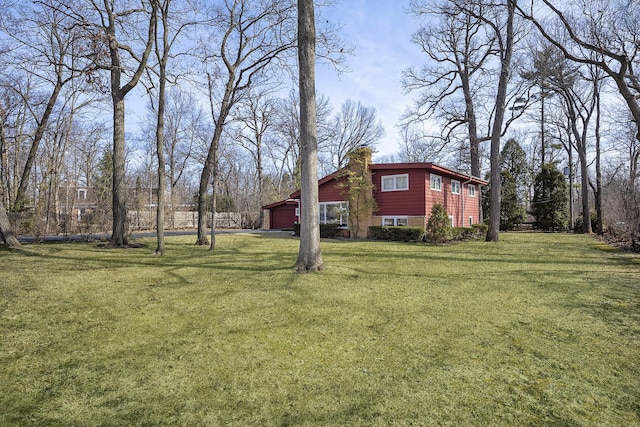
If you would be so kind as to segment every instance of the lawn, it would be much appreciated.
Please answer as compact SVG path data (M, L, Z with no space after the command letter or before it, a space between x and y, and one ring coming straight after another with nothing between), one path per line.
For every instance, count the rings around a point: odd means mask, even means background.
M166 256L153 256L154 239L141 240L147 247L123 250L102 249L95 243L26 244L19 250L0 249L0 426L265 426L310 425L337 426L441 425L516 426L539 425L640 426L640 256L619 252L587 236L562 234L502 234L499 243L472 242L443 246L365 241L322 241L326 271L320 274L298 275L293 272L299 242L288 235L219 235L215 254L193 245L194 237L167 237Z

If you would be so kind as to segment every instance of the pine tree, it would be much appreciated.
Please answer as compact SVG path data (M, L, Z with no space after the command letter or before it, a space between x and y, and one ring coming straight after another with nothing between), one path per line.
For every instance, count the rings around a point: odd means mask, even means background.
M566 181L564 176L553 163L548 163L542 166L542 169L536 176L534 184L534 193L531 212L536 219L536 227L543 230L566 230L568 217L568 190Z

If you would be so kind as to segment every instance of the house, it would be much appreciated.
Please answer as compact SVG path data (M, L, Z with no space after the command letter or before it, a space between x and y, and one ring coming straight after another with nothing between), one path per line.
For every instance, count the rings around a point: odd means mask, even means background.
M93 213L96 209L98 205L98 197L95 189L91 187L70 185L58 188L58 216L65 217L72 221L79 222L83 221L86 215Z
M395 226L411 226L426 227L433 205L438 202L445 206L453 227L467 227L481 222L480 213L480 186L488 184L484 180L432 163L371 164L371 149L359 149L346 168L318 180L320 223L337 223L349 228L353 236L366 237L369 225ZM370 195L375 202L375 208L362 218L361 214L356 228L354 227L353 214L353 207L349 208L349 183L344 169L359 170L369 183ZM300 191L296 191L288 199L262 207L268 211L270 229L284 229L293 227L299 220Z

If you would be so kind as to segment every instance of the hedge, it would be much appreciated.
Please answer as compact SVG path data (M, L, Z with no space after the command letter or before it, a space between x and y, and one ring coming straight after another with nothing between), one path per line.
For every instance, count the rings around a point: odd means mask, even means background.
M481 239L485 238L488 227L486 224L473 224L470 228L464 227L458 227L452 228L452 234L451 241L463 241L468 240Z
M397 241L402 241L406 242L413 241L422 241L425 234L424 228L420 227L398 226L369 226L369 237L374 240Z
M338 233L339 228L342 225L336 224L320 224L320 238L336 238ZM300 236L300 224L294 224L294 236Z

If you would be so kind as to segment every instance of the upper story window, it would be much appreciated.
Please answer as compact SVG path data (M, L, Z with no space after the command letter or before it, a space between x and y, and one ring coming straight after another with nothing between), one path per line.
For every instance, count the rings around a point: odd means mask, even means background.
M454 194L460 194L461 189L460 182L456 180L452 180L451 183L451 193Z
M442 187L442 177L438 175L432 174L430 176L430 187L432 190L441 191Z
M77 199L80 200L86 200L87 198L87 190L85 189L78 189L77 192Z
M409 178L408 174L403 174L399 175L391 175L382 177L382 191L401 191L409 189L409 184L408 182Z
M468 195L471 197L475 197L476 195L476 188L474 184L469 184L468 187Z

